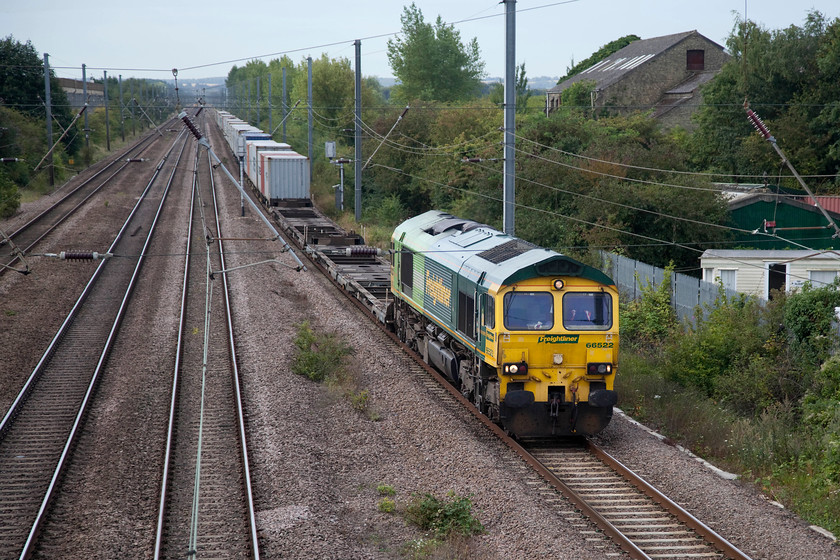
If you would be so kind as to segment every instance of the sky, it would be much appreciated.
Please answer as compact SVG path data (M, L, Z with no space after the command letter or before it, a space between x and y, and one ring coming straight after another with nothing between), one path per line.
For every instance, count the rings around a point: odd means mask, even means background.
M38 54L48 53L50 63L59 77L82 79L81 64L86 64L88 77L101 77L104 69L111 76L171 79L173 67L178 69L178 81L225 76L233 65L243 66L249 60L259 58L267 62L286 54L295 62L325 54L355 62L354 40L361 40L361 69L363 76L392 77L387 57L387 42L401 31L400 17L408 1L372 0L335 1L331 0L246 0L241 2L214 0L187 2L176 0L144 0L136 3L117 0L0 0L0 34L22 41L31 40ZM829 20L840 17L840 2L834 0L639 0L517 0L515 62L525 63L528 78L565 75L566 69L622 35L636 34L643 39L694 30L723 46L737 19L747 18L770 30L802 25L810 9L821 11ZM503 77L505 64L504 5L496 0L415 0L427 23L439 17L455 26L464 42L477 38L488 77Z

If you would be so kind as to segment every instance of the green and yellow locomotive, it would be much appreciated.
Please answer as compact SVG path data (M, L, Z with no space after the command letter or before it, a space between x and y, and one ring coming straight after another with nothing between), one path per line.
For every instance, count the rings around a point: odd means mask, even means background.
M618 348L618 292L613 282L599 270L553 251L544 249L481 224L437 211L430 211L398 225L392 237L393 260L390 286L395 296L394 323L398 336L450 379L483 412L519 438L595 434L609 424L617 398L612 386L616 372Z

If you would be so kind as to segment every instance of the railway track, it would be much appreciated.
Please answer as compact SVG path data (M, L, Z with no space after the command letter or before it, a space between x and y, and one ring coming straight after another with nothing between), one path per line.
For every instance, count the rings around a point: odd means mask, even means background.
M48 515L50 506L79 435L117 331L131 298L133 288L145 259L141 258L110 258L101 262L76 303L0 424L0 488L0 555L4 558L27 558L34 550L40 530ZM185 145L186 135L181 134L158 165L133 210L108 250L108 254L143 255L150 241L177 165L170 157ZM165 170L169 171L169 181L159 180L166 175Z
M444 378L424 362L420 356L401 343L394 334L386 330L387 334L456 400L465 406L512 449L557 492L563 494L590 521L581 530L588 538L599 541L605 533L616 546L633 558L718 558L747 559L748 556L634 474L607 456L590 443L573 451L563 445L524 446L510 437L483 415ZM314 208L282 205L269 211L280 228L323 274L329 278L352 301L384 330L383 319L386 315L389 283L389 263L371 248L362 245L363 241L357 234L345 232Z
M29 273L29 265L25 257L33 251L44 238L77 212L95 195L110 185L129 167L143 160L143 156L155 143L160 136L153 130L121 152L93 166L71 181L67 191L52 205L14 231L0 235L0 275L10 271Z
M155 543L154 558L260 558L250 478L241 392L226 275L222 236L214 182L208 153L197 149L196 156L178 336L178 346L173 375L171 403Z

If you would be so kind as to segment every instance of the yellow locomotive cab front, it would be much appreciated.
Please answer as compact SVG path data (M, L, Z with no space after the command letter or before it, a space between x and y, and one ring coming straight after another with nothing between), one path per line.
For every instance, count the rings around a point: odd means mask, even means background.
M616 399L613 383L617 367L618 340L617 313L618 295L614 289L585 279L573 278L565 281L536 277L500 291L497 296L496 336L486 338L488 346L495 346L490 353L498 358L501 421L508 429L522 437L570 434L592 435L603 429L611 418Z

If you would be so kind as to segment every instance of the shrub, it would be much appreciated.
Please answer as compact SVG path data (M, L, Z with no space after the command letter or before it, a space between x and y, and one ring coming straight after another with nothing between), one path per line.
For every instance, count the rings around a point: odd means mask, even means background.
M385 484L381 484L377 486L377 491L380 495L387 496L395 496L396 492L393 486Z
M314 381L321 382L340 375L343 365L344 358L352 353L352 348L333 334L326 333L316 334L312 331L309 322L305 321L297 326L297 333L294 343L298 350L292 364L292 372L304 376Z
M658 287L653 287L649 281L643 285L639 282L642 293L641 298L631 301L620 310L620 321L622 339L637 347L655 345L664 341L675 328L677 324L676 315L671 303L671 276L673 272L673 263L666 270L664 279Z
M18 209L20 205L20 193L17 186L5 173L1 168L0 170L0 218L4 218L12 216Z
M406 516L408 521L425 530L430 531L438 538L446 538L454 534L466 536L483 533L485 529L478 519L472 515L472 503L469 497L458 496L452 491L448 491L446 500L442 500L429 493L419 496L415 495L413 500L406 509Z
M379 501L378 508L380 512L387 513L391 513L395 511L396 505L394 500L390 498L386 497Z
M830 352L837 342L834 330L834 307L840 307L840 291L836 280L833 285L814 288L810 283L806 283L801 292L789 296L784 315L784 321L792 336L791 346L796 355L797 359L817 366L828 358Z

